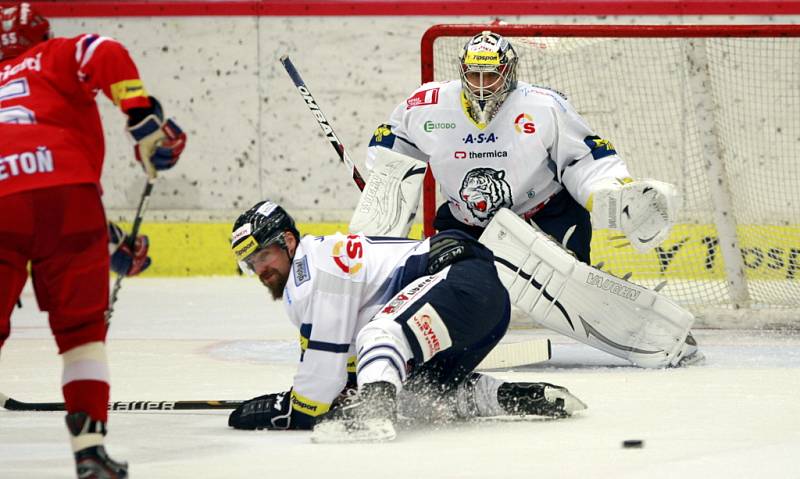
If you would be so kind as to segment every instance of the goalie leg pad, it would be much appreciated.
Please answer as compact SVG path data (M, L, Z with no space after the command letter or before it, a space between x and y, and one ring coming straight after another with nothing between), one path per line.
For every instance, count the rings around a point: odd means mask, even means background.
M530 315L533 320L545 327L643 367L658 368L677 364L683 351L686 338L695 319L693 315L668 298L653 291L621 279L580 262L544 233L527 224L506 208L497 213L479 240L493 250L500 280L508 290L512 303Z
M378 148L375 166L360 197L349 226L350 231L355 233L360 232L370 236L407 237L418 208L423 180L426 169L425 163L405 155L383 148Z

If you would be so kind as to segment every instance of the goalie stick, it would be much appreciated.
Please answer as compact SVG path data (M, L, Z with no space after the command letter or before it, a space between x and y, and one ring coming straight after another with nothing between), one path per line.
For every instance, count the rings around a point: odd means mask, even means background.
M152 192L156 177L148 177L139 202L134 220L132 229L126 241L131 251L135 251L135 242L143 219L143 215ZM109 302L109 306L105 315L106 325L108 326L110 321L121 285L122 280L126 275L117 275L112 291Z
M287 55L282 55L280 60L295 85L315 118L319 124L324 134L338 154L342 162L351 170L353 180L362 192L365 186L365 181L359 172L354 163L345 150L344 146L338 138L300 75Z
M551 357L551 344L549 339L539 339L537 340L531 340L515 343L502 343L497 345L475 369L479 370L509 368L534 364L548 361Z

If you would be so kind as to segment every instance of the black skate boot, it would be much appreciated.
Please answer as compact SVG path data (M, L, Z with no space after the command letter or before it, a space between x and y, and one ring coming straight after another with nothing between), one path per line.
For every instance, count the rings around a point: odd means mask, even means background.
M358 393L345 398L340 402L329 413L323 417L313 430L311 441L317 443L378 442L393 440L396 436L394 425L396 418L396 389L393 384L386 382L375 382L364 385Z
M66 415L66 422L73 439L73 444L87 444L87 446L80 449L74 454L78 479L124 479L128 477L128 463L120 463L115 461L108 456L102 443L102 438L106 433L105 423L92 420L84 411Z
M497 392L497 398L500 405L511 415L533 415L555 417L565 417L570 416L576 411L586 409L586 405L573 395L565 388L547 383L516 383L509 382L501 384Z

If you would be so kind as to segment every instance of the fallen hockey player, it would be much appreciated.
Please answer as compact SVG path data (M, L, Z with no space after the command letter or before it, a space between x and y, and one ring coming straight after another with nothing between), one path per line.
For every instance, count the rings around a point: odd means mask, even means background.
M498 277L491 251L464 233L445 231L423 241L349 234L301 238L292 218L281 206L263 200L241 215L233 226L232 249L243 270L257 275L275 299L282 298L290 318L300 331L302 355L292 386L288 391L260 396L244 403L229 416L229 425L238 429L313 429L312 442L392 441L399 404L406 395L415 397L415 410L429 414L433 409L456 418L511 415L568 416L587 407L565 388L546 383L509 383L473 370L506 333L510 315L509 295Z

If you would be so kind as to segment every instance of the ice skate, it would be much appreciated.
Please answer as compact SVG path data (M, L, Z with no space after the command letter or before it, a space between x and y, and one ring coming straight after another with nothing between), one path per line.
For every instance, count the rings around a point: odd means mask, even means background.
M515 415L531 415L555 417L570 417L574 412L586 409L586 405L565 388L547 383L509 383L501 384L497 392L497 398L499 403L508 414Z
M394 424L396 420L396 391L395 386L387 382L376 382L364 385L358 394L348 397L315 426L311 436L311 441L317 443L385 442L393 440L396 436Z
M78 479L123 479L128 477L128 466L126 462L120 463L115 461L108 456L103 446L101 445L84 449L75 453L76 466Z
M705 359L705 355L700 352L696 341L693 337L691 333L689 333L686 338L683 350L681 352L678 357L678 360L675 362L674 367L680 367L702 363Z
M92 420L86 412L79 412L66 415L66 422L72 437L73 448L77 450L74 455L76 463L76 470L78 479L123 479L128 477L128 463L115 461L108 456L102 443L103 438L107 432L104 422Z

